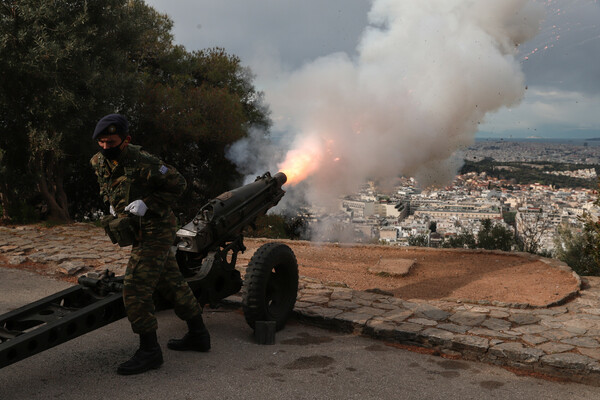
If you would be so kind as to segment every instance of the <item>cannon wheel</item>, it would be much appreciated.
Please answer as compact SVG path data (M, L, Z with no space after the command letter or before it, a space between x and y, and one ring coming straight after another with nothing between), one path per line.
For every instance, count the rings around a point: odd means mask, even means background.
M246 321L253 330L257 321L276 321L276 330L282 329L291 313L296 301L298 286L298 267L296 258L292 250L287 245L275 242L262 245L255 253L248 264L244 281L243 304L243 310Z

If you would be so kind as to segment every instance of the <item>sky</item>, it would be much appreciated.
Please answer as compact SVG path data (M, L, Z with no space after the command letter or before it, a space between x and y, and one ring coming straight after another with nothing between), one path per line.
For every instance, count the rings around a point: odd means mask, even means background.
M285 172L289 187L298 185L302 198L312 204L335 205L335 198L356 191L364 181L373 180L390 187L399 175L415 177L422 186L443 185L451 181L463 163L462 151L477 139L520 138L600 138L600 0L219 0L146 0L149 5L173 18L175 41L191 51L218 46L235 55L254 72L256 89L264 92L273 123L268 144L261 132L251 132L250 136L232 145L227 155L250 180L265 170ZM289 192L284 201L295 201Z
M190 51L219 46L238 57L256 74L255 83L258 89L268 90L272 78L284 71L293 71L321 57L340 52L356 57L358 43L368 24L367 15L372 5L371 0L220 0L149 0L145 2L162 13L168 14L173 21L175 41ZM588 138L600 136L600 2L596 0L538 0L546 11L537 36L520 46L518 57L525 76L526 92L520 102L487 115L477 134L477 138L498 137Z

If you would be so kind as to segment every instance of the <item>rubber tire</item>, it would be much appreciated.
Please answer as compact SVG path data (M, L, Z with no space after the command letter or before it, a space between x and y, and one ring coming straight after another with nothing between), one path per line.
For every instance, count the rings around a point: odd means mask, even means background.
M251 328L255 329L255 321L276 321L276 330L281 330L284 326L292 312L296 301L298 288L298 266L296 258L292 250L285 244L274 242L265 244L258 249L249 262L244 280L243 301L243 310L246 321Z

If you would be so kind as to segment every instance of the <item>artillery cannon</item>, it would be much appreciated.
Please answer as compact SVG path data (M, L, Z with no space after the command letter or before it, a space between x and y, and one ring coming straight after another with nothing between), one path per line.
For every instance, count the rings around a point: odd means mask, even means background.
M285 193L281 188L288 178L280 172L272 176L268 172L251 183L220 195L203 206L193 220L177 231L177 237L173 247L180 268L201 306L217 307L221 300L242 290L242 305L246 322L254 330L258 321L275 321L277 331L283 328L294 307L298 286L298 265L293 251L285 244L273 242L265 244L256 251L248 264L244 281L235 266L238 254L246 250L243 241L243 232L246 227L255 225L256 219L278 203ZM99 328L124 317L125 311L122 299L122 278L107 270L100 274L90 274L80 277L77 285L0 316L0 368L18 361ZM156 309L168 308L170 304L165 300L155 295Z

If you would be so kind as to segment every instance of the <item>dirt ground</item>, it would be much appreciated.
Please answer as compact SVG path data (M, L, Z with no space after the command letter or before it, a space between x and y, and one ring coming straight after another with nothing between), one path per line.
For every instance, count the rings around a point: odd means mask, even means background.
M529 304L535 306L542 306L560 300L578 288L578 281L571 273L557 269L541 261L513 254L434 249L404 248L385 246L361 246L322 244L286 241L297 257L300 275L328 282L344 283L356 290L376 289L391 293L396 297L404 299L421 299L425 300L448 299L470 301L482 300ZM375 265L381 260L385 260L387 264L409 260L415 261L409 274L401 277L369 273L368 268ZM238 258L238 265L247 264L255 250L267 240L246 238L244 242L248 250Z

